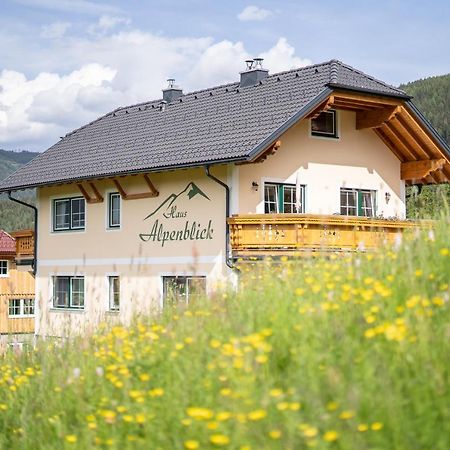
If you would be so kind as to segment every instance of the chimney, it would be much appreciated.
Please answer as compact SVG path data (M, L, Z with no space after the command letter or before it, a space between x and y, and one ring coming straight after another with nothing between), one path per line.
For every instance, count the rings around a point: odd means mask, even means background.
M240 73L240 87L254 86L259 82L264 79L268 76L268 70L262 67L263 58L255 58L252 60L245 60L247 66L246 70Z
M168 82L168 88L163 90L163 101L170 103L178 99L183 95L183 91L179 87L175 86L175 79L171 78L167 80Z

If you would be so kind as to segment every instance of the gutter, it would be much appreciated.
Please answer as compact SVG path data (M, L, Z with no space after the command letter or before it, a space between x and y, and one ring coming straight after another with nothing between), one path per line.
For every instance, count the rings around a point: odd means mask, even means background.
M35 276L37 272L37 245L38 237L37 233L38 229L38 210L36 206L27 203L15 198L11 196L11 191L8 191L8 198L12 201L27 207L33 209L34 213L34 247L33 251L34 255L32 267L33 267L33 275Z
M226 198L226 222L225 245L225 262L227 266L231 269L236 269L236 267L234 266L230 257L229 245L230 229L228 222L228 218L230 217L230 190L228 185L210 173L210 166L205 164L205 173L207 177L208 177L221 186L225 188Z

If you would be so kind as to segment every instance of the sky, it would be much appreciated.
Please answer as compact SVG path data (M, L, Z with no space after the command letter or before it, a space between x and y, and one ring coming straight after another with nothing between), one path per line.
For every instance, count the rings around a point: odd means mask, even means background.
M118 107L159 98L168 78L175 78L177 84L187 92L238 80L247 58L264 57L264 67L272 73L336 58L392 85L450 72L450 2L446 0L419 1L415 0L287 0L269 1L170 0L164 1L142 0L0 0L0 149L44 151L67 133Z

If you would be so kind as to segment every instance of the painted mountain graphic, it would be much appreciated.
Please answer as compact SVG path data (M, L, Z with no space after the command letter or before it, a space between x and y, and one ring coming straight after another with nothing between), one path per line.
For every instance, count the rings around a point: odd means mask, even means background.
M191 182L182 191L177 194L172 194L165 199L154 211L144 218L145 221L156 214L161 211L163 215L168 211L180 200L183 202L191 200L197 196L201 196L210 201L210 199L195 183Z

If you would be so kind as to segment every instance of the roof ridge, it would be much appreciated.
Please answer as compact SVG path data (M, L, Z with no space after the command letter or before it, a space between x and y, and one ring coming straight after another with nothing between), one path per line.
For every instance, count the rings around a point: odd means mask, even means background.
M394 90L403 94L407 94L402 90L396 87L376 78L370 75L369 75L362 71L355 68L354 67L344 63L341 61L335 60L338 64L354 72L364 76L371 80L380 84L383 86L390 88Z

